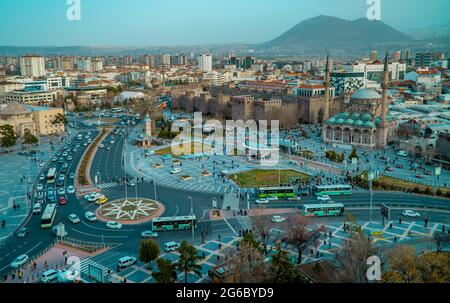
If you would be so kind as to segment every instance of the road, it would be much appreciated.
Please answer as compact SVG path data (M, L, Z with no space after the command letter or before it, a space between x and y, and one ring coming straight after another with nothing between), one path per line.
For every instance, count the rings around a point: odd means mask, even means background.
M151 223L126 226L121 230L106 229L105 223L99 222L90 223L84 217L85 211L94 211L97 206L84 200L79 200L74 194L66 195L69 204L63 206L59 206L55 223L64 223L70 238L79 240L95 242L102 242L114 245L114 253L119 257L127 254L136 255L141 232L150 229ZM194 212L198 219L204 218L206 213L211 207L212 198L216 198L221 208L221 195L217 194L171 188L166 186L158 185L154 186L151 182L138 182L136 186L127 188L128 195L154 199L156 194L159 201L165 205L165 212L162 216L188 215L191 211L190 195L194 201ZM30 215L23 225L30 229L30 234L24 239L10 237L0 249L6 254L0 257L0 275L10 272L9 264L20 254L26 254L33 258L54 242L55 237L50 230L40 229L40 216ZM97 174L99 183L114 183L119 179L124 179L125 171L122 162L125 139L122 135L114 135L114 144L111 144L111 134L103 142L104 148L98 150L91 167L91 176L94 181ZM373 199L374 204L385 203L389 205L404 204L420 207L424 206L433 207L450 207L450 201L446 199L392 192L375 192ZM335 197L335 201L344 203L348 211L352 212L359 220L369 220L369 193L355 193L351 196L345 197ZM241 229L245 229L244 218L231 218L225 221L213 222L212 226L213 234L234 234ZM161 233L158 241L161 245L168 241L179 241L183 239L190 239L191 235L190 231L179 231L175 232ZM124 197L125 185L113 184L113 186L102 189L102 193L106 195L109 201ZM434 222L450 223L450 213L430 209L424 213ZM80 150L72 154L73 158L68 169L67 174L75 172L77 164L87 146L81 145ZM298 207L299 203L287 202L276 202L269 207L277 208ZM80 217L81 223L73 224L68 221L68 216L73 213ZM401 207L392 210L392 219L396 220L401 214ZM373 209L373 220L381 220L378 208ZM301 203L316 202L315 197L306 197ZM65 186L73 185L73 180L66 178ZM197 230L195 236L198 243L200 236ZM340 218L328 218L323 220L338 220ZM98 132L91 130L93 138ZM56 164L60 172L61 164ZM89 130L80 131L84 134ZM77 143L75 139L72 145Z

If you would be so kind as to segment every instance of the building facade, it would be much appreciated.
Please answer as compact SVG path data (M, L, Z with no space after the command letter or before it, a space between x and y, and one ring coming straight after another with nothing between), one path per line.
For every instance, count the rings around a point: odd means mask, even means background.
M20 58L20 67L21 75L24 77L41 77L46 75L45 65L45 61L44 57L39 56L29 55L30 56L25 56Z

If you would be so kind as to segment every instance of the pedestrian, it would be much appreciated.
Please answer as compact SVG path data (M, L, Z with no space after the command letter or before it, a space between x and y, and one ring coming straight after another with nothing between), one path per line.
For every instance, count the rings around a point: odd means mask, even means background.
M402 218L399 218L399 224L402 224Z

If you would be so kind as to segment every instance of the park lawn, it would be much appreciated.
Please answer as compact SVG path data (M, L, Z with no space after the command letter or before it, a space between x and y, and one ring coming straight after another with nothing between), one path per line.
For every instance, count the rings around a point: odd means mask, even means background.
M189 155L193 155L197 152L196 150L200 151L200 153L209 153L211 150L211 146L206 144L204 144L197 142L191 142L189 146L189 143L185 144L181 144L176 147L183 150L181 155L174 155L172 151L172 146L169 146L155 151L155 155L164 155L169 154L173 156Z
M276 186L280 184L285 184L289 183L289 179L294 177L295 178L301 177L303 179L309 178L309 175L293 170L264 170L257 169L237 174L229 176L241 187L247 188L258 187Z

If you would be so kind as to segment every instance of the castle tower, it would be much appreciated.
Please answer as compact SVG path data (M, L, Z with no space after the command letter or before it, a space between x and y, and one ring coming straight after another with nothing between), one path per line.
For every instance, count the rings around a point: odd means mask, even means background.
M326 64L325 71L324 85L325 87L325 104L323 121L329 119L330 103L330 85L331 87L330 74L331 67L330 65L329 54L327 54Z

